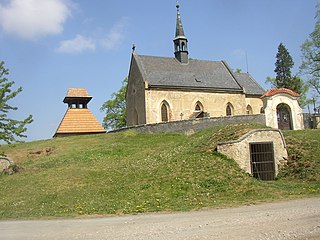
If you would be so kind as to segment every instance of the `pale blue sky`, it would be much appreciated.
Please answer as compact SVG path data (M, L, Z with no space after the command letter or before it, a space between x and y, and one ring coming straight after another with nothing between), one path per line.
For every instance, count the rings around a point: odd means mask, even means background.
M9 79L15 81L15 88L22 86L24 90L11 103L20 109L10 116L20 120L30 114L34 115L34 121L28 128L26 141L51 138L59 124L67 108L62 101L69 87L84 87L94 97L88 106L101 123L104 115L99 109L104 102L110 98L111 94L120 88L122 80L128 75L132 44L135 43L137 54L157 56L173 57L173 40L175 32L176 11L175 0L160 0L156 1L144 0L127 1L111 0L0 0L0 60L5 61L6 67L10 69ZM315 22L314 16L317 0L180 0L180 11L186 37L188 38L189 56L194 59L213 60L226 60L231 68L247 71L245 53L247 53L250 74L266 89L270 87L264 83L267 76L273 76L275 57L279 43L283 42L289 51L295 62L293 73L297 73L301 60L300 46L313 30Z

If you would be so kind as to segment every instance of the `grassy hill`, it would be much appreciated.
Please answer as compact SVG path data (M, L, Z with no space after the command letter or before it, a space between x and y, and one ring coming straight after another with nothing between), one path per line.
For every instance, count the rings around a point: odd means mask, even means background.
M290 160L287 167L282 170L277 180L268 182L258 181L242 171L234 161L214 152L217 142L235 139L252 129L262 127L255 125L241 124L230 126L209 128L190 136L173 133L143 134L132 131L119 133L61 138L11 145L4 145L0 148L22 168L20 172L11 176L0 174L0 219L13 219L63 217L73 217L85 215L99 215L167 211L185 211L194 209L222 207L309 196L320 195L320 130L291 131L285 132L290 154Z

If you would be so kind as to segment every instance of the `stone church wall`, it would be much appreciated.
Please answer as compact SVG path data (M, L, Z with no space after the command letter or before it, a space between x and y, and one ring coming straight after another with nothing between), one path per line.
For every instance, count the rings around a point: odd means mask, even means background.
M194 91L190 90L186 91L178 90L164 90L150 89L146 91L146 123L154 123L161 122L161 105L165 100L169 106L169 121L186 120L190 119L191 115L194 113L197 102L200 102L203 107L203 111L208 113L210 117L217 117L226 116L226 108L228 103L231 103L233 108L233 115L246 115L246 106L245 95L240 93L232 94L234 93L217 93L200 91ZM262 106L262 102L260 99L261 104Z
M244 123L256 123L260 124L265 125L265 114L258 114L254 115L244 115L224 117L218 117L202 118L191 120L174 121L170 122L162 123L148 124L124 128L108 132L119 132L126 131L131 129L140 132L146 133L169 132L180 132L188 134L191 134L206 128L214 126L220 126L233 124Z
M263 108L263 101L259 98L261 97L250 96L246 96L245 102L246 100L246 106L250 105L252 109L252 114L260 114L261 112L261 108Z
M126 95L127 111L127 122L128 126L134 125L145 124L146 122L145 99L145 84L143 80L142 82L142 76L141 74L138 70L137 64L134 58L132 58L130 68L132 69L129 75L128 80L128 87Z

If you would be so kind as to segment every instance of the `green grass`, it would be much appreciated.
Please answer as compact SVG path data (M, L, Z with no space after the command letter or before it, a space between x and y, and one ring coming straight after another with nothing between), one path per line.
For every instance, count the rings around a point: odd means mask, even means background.
M190 136L172 133L144 134L131 131L119 133L62 138L11 145L3 145L0 150L4 150L24 170L11 176L0 174L0 219L26 219L60 217L74 217L91 215L95 216L100 215L168 211L186 211L196 209L233 206L262 202L320 195L320 130L291 131L285 132L291 158L287 167L282 170L277 180L268 182L258 181L242 171L234 161L214 151L218 142L235 139L252 129L262 127L255 125L241 124L231 126L210 128Z

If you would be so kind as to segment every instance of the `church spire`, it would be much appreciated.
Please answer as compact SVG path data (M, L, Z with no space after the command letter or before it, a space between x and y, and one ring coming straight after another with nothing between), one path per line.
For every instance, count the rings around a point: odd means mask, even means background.
M180 7L178 1L178 0L176 2L177 14L176 27L176 31L175 38L182 37L184 37L185 39L183 27L182 25L180 13L179 9Z
M174 40L173 39L175 52L175 57L179 62L184 63L188 63L188 50L187 45L188 41L186 37L185 36L182 24L180 13L180 7L178 1L176 3L177 13L176 28L176 32Z

